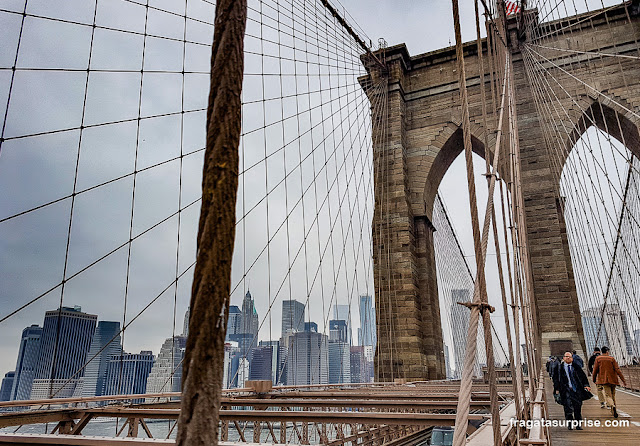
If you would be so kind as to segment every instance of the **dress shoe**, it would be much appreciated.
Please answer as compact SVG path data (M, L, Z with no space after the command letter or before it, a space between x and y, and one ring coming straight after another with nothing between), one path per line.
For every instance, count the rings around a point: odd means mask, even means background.
M578 426L577 425L576 430L582 430L584 429L580 426Z

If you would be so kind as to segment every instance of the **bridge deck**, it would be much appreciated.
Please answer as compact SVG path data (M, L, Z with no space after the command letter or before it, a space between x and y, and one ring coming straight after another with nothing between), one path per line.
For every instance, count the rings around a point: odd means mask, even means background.
M563 446L578 445L582 446L619 445L625 445L638 444L640 436L640 393L622 390L619 386L616 393L616 398L619 415L618 420L629 421L628 426L619 427L605 426L605 422L615 420L610 411L600 408L600 404L596 397L584 403L582 412L584 420L600 420L601 427L585 426L583 431L569 430L565 427L550 427L552 446ZM564 419L563 407L555 403L553 396L553 386L548 376L545 384L546 394L549 411L549 419ZM592 383L592 390L595 395L595 387Z

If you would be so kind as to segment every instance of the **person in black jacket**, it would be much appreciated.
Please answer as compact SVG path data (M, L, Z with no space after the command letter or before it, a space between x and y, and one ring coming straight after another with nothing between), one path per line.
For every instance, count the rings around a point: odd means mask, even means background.
M574 365L576 365L580 367L580 368L584 368L584 362L582 358L577 354L575 350L571 353L573 354Z
M593 369L595 361L595 360L601 353L601 351L599 347L594 347L594 350L591 356L589 357L588 362L588 372L590 376L593 372Z
M589 382L582 368L574 364L572 352L566 352L563 357L563 362L561 362L553 377L554 391L554 395L559 394L561 404L564 406L565 420L575 420L571 423L567 423L570 430L575 426L577 430L583 430L579 423L582 418L581 410L584 397L586 390L590 392Z

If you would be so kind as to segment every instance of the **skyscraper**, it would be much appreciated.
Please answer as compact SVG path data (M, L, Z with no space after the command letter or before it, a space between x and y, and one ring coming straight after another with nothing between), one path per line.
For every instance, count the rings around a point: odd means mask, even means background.
M295 385L328 384L328 340L326 335L320 333L308 332L291 333L287 338L288 342L286 356L286 381L287 385Z
M592 308L589 308L583 311L581 315L585 340L587 355L590 355L594 348L594 347L609 346L609 343L606 328L603 322L602 315L603 317L602 307L596 307Z
M33 380L35 375L40 347L40 343L42 334L42 327L34 324L24 329L22 334L16 366L15 375L11 395L11 400L26 400L30 398Z
M257 345L257 338L259 323L259 318L251 295L248 291L244 297L241 311L237 306L230 306L229 316L226 339L228 341L233 341L237 342L242 354L246 356L250 356L250 350Z
M351 353L349 344L345 341L340 340L338 341L329 341L328 348L329 372L329 384L336 384L351 383Z
M624 364L630 363L633 355L633 349L632 342L628 326L626 314L617 304L607 304L604 313L604 325L606 329L611 353L617 359L619 363Z
M97 325L89 351L87 360L90 360L85 369L84 379L82 391L82 396L87 397L103 395L107 374L108 363L111 356L118 355L122 352L120 332L120 323L111 321L99 321Z
M279 377L280 351L280 343L277 339L273 341L260 341L259 344L260 347L268 347L272 349L271 353L272 357L271 362L271 373L272 381L274 385L278 382Z
M341 305L335 304L333 310L334 320L342 320L346 322L346 329L347 341L351 346L352 342L351 323L350 305Z
M0 386L0 401L9 401L11 397L11 394L15 377L15 371L11 371L6 373L4 377Z
M247 358L243 356L238 356L238 363L236 375L237 375L237 387L241 388L245 386L245 382L249 379L249 362Z
M306 332L310 331L314 332L318 332L318 328L317 323L313 322L305 322L304 325L304 331Z
M365 345L376 346L376 323L375 310L372 304L372 298L368 295L361 295L359 303L360 323L359 339L358 340L359 345Z
M154 354L150 351L142 351L138 354L124 353L116 355L112 355L107 362L107 372L105 376L104 395L137 394L141 394L146 393L148 378L154 363ZM143 402L140 400L133 400L134 403Z
M462 374L466 345L466 335L468 331L470 316L469 310L465 307L457 303L470 301L470 289L451 289L452 296L451 313L450 313L453 342L455 371L454 376L459 379ZM474 367L474 376L480 376L481 374L477 355Z
M290 331L287 333L283 334L279 341L278 354L278 368L276 384L279 385L287 385L287 374L288 356L289 350L290 340L295 334L295 332Z
M282 336L289 332L300 332L305 331L305 307L304 303L293 300L283 300L282 305Z
M265 346L258 346L252 350L251 359L249 366L249 380L273 380L273 373L272 366L275 361L277 364L277 346L263 345Z
M364 350L364 346L351 346L350 349L350 378L352 383L361 383L368 382L366 371L366 362Z
M147 380L147 393L181 392L182 362L186 345L186 337L182 336L174 336L176 337L166 339L163 344Z
M449 379L451 378L450 359L449 354L449 350L448 346L444 343L444 348L445 368L445 376L448 380Z
M337 319L339 320L329 320L329 340L333 342L337 342L338 341L348 343L347 326L347 322L344 320Z
M190 311L190 307L188 307L185 313L183 323L183 336L187 337L188 335L189 327Z
M235 387L231 385L235 372L233 369L233 358L236 351L238 350L237 343L233 341L227 341L224 346L223 373L223 379L222 388L226 388Z
M231 340L231 335L235 335L241 333L242 321L242 313L239 307L234 305L230 305L229 310L229 315L227 327L226 340Z
M249 291L248 290L243 300L242 309L243 316L242 320L243 325L242 332L244 334L251 334L256 340L257 345L257 337L259 325L259 320L257 312L255 308L254 301Z
M363 382L374 382L374 364L375 346L365 346L367 345L361 347L363 347L365 363L362 373L363 373Z
M62 307L57 310L47 311L45 315L35 376L32 387L31 399L42 399L50 397L72 397L77 390L78 384L82 382L87 355L96 327L97 316L82 312L79 306L72 307Z

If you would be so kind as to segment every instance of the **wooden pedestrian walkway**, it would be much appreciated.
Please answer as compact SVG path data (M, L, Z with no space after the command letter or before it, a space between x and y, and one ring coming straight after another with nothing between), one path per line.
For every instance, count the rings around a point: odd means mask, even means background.
M617 388L616 397L619 416L616 420L610 410L602 409L596 395L595 387L592 382L592 391L594 397L583 404L582 414L585 420L600 421L601 426L585 426L583 431L569 430L565 427L550 427L552 446L567 446L571 445L590 446L610 445L623 446L640 444L640 393L625 390L619 387ZM545 389L548 406L549 419L564 420L563 407L555 402L553 396L553 385L550 379L546 377ZM617 422L618 426L608 425Z

